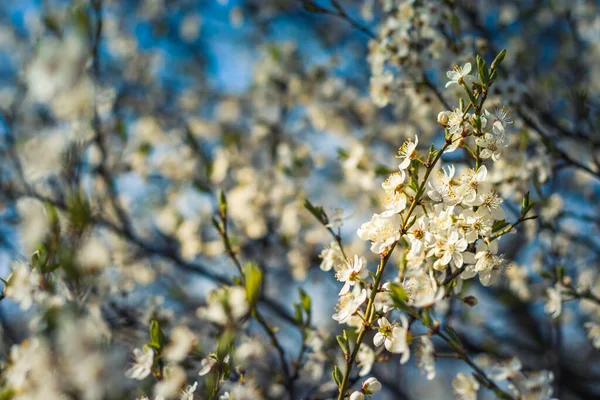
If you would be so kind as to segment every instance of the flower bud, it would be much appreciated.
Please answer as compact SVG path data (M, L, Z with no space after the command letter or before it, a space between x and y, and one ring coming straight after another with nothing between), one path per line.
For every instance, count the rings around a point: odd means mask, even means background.
M440 125L445 126L447 125L449 121L449 117L447 112L445 111L443 111L439 113L437 117L437 121Z
M471 307L472 307L478 304L478 300L476 297L472 296L468 296L463 299L464 303Z
M370 377L363 383L361 391L369 396L380 391L382 386L380 382L375 378L374 377Z

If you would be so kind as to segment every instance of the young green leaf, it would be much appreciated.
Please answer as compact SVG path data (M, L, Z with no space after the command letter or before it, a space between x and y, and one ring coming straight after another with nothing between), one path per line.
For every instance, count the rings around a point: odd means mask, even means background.
M244 269L245 281L245 285L247 300L253 308L259 297L261 285L262 283L263 273L261 269L257 264L253 262L249 262Z

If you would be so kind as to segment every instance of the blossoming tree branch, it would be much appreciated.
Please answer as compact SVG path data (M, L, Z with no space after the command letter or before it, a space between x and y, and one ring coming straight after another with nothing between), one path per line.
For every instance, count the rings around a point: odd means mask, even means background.
M164 1L52 0L0 3L0 400L60 399L87 400L204 400L567 399L600 398L600 239L600 145L599 46L600 6L593 0L564 1L328 0Z

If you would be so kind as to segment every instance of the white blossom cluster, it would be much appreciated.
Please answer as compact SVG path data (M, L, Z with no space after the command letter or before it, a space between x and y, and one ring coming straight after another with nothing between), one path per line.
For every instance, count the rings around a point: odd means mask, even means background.
M419 152L419 138L409 139L398 150L399 167L382 184L384 210L361 225L357 232L360 239L371 242L370 250L380 257L379 267L367 277L367 260L357 255L348 260L339 245L333 243L322 252L324 271L336 266L336 277L343 285L333 319L359 330L355 346L362 348L362 337L368 330L374 330L373 345L377 348L384 346L389 353L401 354L400 363L404 364L410 359L412 338L411 323L418 319L430 331L420 338L419 364L429 381L435 378L435 348L430 336L436 336L440 321L431 322L429 310L434 310L447 298L460 294L465 281L477 276L483 286L493 285L505 268L506 258L498 252L498 239L512 228L502 230L508 225L502 205L503 200L488 177L487 161L495 162L501 159L502 150L507 144L507 128L513 123L506 109L498 106L492 113L483 107L485 97L478 103L470 95L476 81L487 91L485 78L472 74L472 65L468 63L447 72L448 86L457 85L464 87L471 97L470 107L440 112L436 120L445 131L444 146L437 151L432 145L427 152ZM519 399L535 392L548 399L552 394L552 373L547 371L527 377L518 374L520 365L513 367L515 375L498 373L493 378L459 374L453 382L454 391L460 399L475 399L482 379L500 381L511 377L510 389ZM461 148L474 157L476 166L457 171L453 164L439 168L436 176L429 177L442 155ZM398 277L386 282L383 273L389 258L395 254L402 259ZM550 299L545 311L555 315L560 312L560 294L556 289L548 288ZM359 391L353 392L350 398L362 399L372 394L370 377ZM345 372L346 377L358 353L348 354L346 338L340 344L350 361ZM487 387L503 395L508 395L491 382ZM341 395L346 390L345 381L337 381ZM393 309L401 310L399 316L390 322ZM527 213L526 208L520 215L523 220ZM459 346L451 340L451 346ZM472 106L474 113L467 112Z
M260 0L203 2L151 0L95 0L70 2L47 0L41 6L12 1L0 6L0 231L0 400L63 399L297 400L406 398L513 399L594 398L600 395L597 366L600 361L600 234L600 143L597 138L600 78L600 6L592 0L522 2L390 0ZM396 163L385 161L398 148ZM423 378L408 370L415 365Z

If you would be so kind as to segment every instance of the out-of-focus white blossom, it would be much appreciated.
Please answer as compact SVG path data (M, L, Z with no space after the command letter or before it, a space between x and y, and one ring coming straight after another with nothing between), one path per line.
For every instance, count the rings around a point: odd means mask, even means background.
M417 354L418 364L421 370L425 375L428 380L432 380L436 377L435 360L435 349L432 341L429 336L421 336L421 345Z
M248 313L249 309L249 304L246 297L246 292L244 288L240 286L233 286L229 287L223 287L210 292L207 298L207 306L198 308L196 313L199 318L208 320L216 324L225 325L229 320L237 321Z
M477 393L480 387L479 383L472 375L468 374L468 375L459 372L452 382L453 391L456 395L459 400L477 400Z
M170 336L170 341L164 349L163 355L167 361L174 362L178 362L183 361L193 348L196 342L196 338L193 332L185 325L179 325L172 329Z
M152 371L154 360L154 352L149 346L144 346L141 350L136 347L133 351L135 359L133 364L125 373L126 376L131 379L142 380L149 376Z

